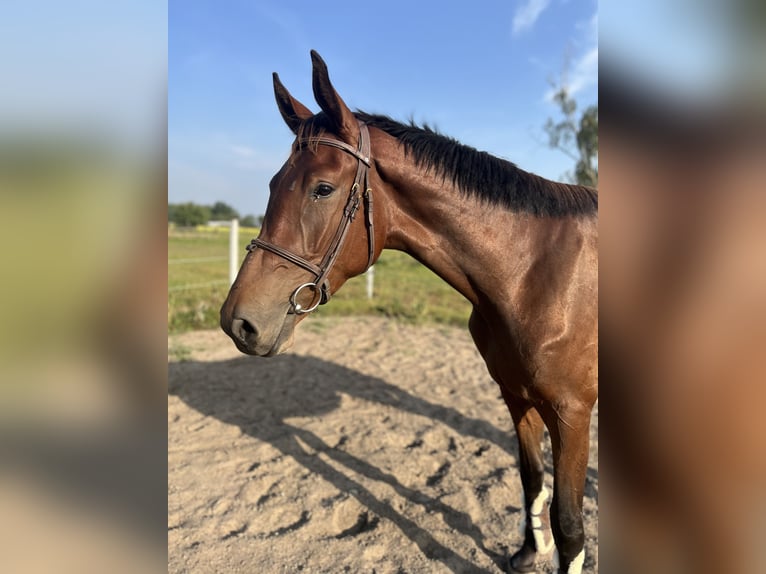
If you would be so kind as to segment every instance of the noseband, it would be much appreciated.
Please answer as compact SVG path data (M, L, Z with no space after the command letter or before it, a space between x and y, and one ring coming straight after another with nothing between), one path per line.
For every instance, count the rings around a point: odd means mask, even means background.
M310 272L315 276L315 280L299 285L289 298L294 314L305 314L313 311L321 304L325 304L330 298L329 273L341 251L351 223L354 219L361 201L365 205L365 221L368 237L368 268L372 265L375 253L373 219L373 204L372 191L369 187L368 174L370 163L370 140L367 126L360 122L359 140L357 149L339 140L324 137L298 140L298 145L307 145L315 143L336 147L354 156L358 160L356 176L343 211L343 216L328 250L318 265L310 262L290 251L259 238L253 239L246 249L251 252L258 247L273 253ZM315 293L320 292L317 302L307 308L303 308L297 301L298 294L307 287Z

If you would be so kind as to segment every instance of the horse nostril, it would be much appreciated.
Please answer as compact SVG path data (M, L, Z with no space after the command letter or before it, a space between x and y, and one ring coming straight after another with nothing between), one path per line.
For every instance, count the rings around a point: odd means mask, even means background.
M232 322L232 331L238 339L244 343L257 336L257 330L250 322L243 318L235 318Z

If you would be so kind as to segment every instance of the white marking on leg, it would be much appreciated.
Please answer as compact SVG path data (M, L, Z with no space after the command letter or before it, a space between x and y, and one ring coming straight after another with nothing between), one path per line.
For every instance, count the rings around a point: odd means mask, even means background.
M531 521L535 543L538 554L548 554L554 546L554 541L552 535L546 544L545 538L546 530L540 517L545 505L546 500L548 499L549 491L543 486L540 492L533 502L530 511Z
M533 502L530 511L532 515L539 515L542 511L544 504L548 497L549 492L544 485L541 490Z
M566 574L581 574L584 562L585 554L584 547L580 552L572 561L568 566Z

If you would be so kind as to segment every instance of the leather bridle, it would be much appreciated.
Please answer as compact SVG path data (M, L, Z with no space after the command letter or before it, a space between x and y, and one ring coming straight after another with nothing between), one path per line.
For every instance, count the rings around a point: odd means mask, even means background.
M329 248L319 264L314 264L290 251L259 238L253 239L246 249L251 252L257 247L267 250L308 271L315 276L315 280L299 285L289 298L294 314L304 314L314 311L320 304L324 304L331 298L329 274L341 251L349 229L359 208L360 202L364 202L365 220L368 237L368 268L372 265L375 254L372 191L369 187L370 147L369 131L365 123L359 122L360 131L357 149L339 140L323 137L297 140L298 145L310 145L316 143L335 147L356 157L358 161L356 175L343 211L343 215ZM298 294L305 288L311 289L318 297L316 302L306 308L296 301Z

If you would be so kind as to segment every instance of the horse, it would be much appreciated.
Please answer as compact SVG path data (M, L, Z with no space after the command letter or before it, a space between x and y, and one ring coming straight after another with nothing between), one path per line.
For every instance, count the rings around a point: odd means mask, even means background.
M581 573L584 560L583 496L587 468L591 412L597 399L598 326L597 235L598 192L588 187L553 182L520 169L512 163L460 143L427 127L400 123L385 116L350 110L332 85L325 61L312 49L312 87L320 112L316 114L293 97L274 72L273 83L278 110L295 137L288 160L270 181L270 195L260 235L252 243L221 310L221 326L242 353L267 357L283 352L291 345L296 324L324 303L350 278L364 273L386 249L403 250L441 277L473 305L468 329L510 411L519 445L519 469L524 495L524 542L508 561L515 571L533 572L537 557L556 549L561 573ZM554 485L552 499L544 485L544 464L541 444L546 427L552 444Z

